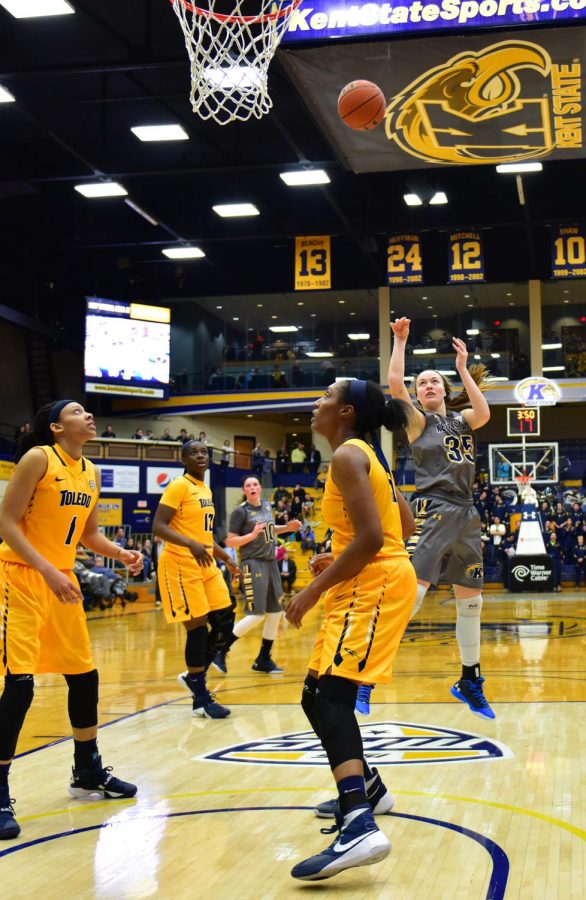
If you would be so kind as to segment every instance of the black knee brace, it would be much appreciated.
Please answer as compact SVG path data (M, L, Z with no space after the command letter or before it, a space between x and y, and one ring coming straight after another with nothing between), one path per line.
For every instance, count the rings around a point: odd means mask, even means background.
M208 613L208 623L210 627L207 635L206 648L206 667L209 665L216 654L223 651L229 638L232 633L235 621L235 612L233 607L229 606Z
M89 672L81 674L64 676L69 688L68 695L68 713L72 727L78 729L89 728L98 724L98 698L99 678L98 673L95 669Z
M320 737L319 725L317 719L315 707L316 695L316 690L318 683L318 679L313 676L308 674L305 679L302 693L301 704L302 708L316 735Z
M319 729L319 736L326 751L331 768L334 769L342 763L352 759L362 760L363 756L362 740L354 711L358 688L357 684L338 676L324 675L319 679L316 692L315 712Z
M34 696L34 679L32 675L24 674L15 675L7 674L5 678L5 687L0 699L0 760L10 760L14 757L19 734L25 718Z

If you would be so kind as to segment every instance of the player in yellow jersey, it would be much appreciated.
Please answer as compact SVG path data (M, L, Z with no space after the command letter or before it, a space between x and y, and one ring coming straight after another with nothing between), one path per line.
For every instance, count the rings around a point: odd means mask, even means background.
M185 660L188 671L178 676L178 682L189 690L193 698L193 715L211 718L224 718L230 714L230 710L214 701L206 686L206 655L208 664L215 655L222 652L234 625L234 613L228 589L221 572L214 562L214 557L222 561L233 575L241 573L226 552L214 541L213 532L215 512L211 490L204 483L205 472L209 464L209 450L203 441L193 440L183 444L182 457L185 473L171 482L162 495L153 523L153 532L165 541L165 547L160 555L157 574L166 622L182 622L186 630ZM207 623L212 627L208 635Z
M285 613L292 624L300 628L303 617L325 591L325 619L314 647L302 696L302 706L328 757L338 790L337 838L326 850L297 864L290 874L302 880L322 880L350 867L365 865L383 860L391 850L389 841L376 825L373 814L389 795L378 774L365 763L361 736L355 716L355 704L359 684L390 682L392 662L406 627L416 597L416 576L403 543L402 506L406 512L408 506L396 489L374 433L382 426L394 432L407 425L407 408L401 401L385 399L380 387L372 382L345 379L330 386L315 405L311 428L329 441L333 454L322 503L322 516L333 532L331 560L326 560L315 580L294 597ZM370 434L375 449L364 439Z
M0 535L4 542L0 547L0 674L5 674L5 686L0 701L0 840L16 837L21 831L15 819L8 786L8 775L20 732L34 693L34 674L41 673L64 674L68 687L68 709L74 740L74 767L69 792L73 798L109 799L134 797L137 787L115 778L102 763L97 746L98 673L92 658L82 596L73 571L77 543L81 542L93 552L120 560L136 575L142 570L142 555L136 551L125 551L98 531L99 474L92 463L82 456L83 444L97 435L92 415L74 400L63 400L43 406L37 413L32 431L21 438L17 451L18 462L0 508Z

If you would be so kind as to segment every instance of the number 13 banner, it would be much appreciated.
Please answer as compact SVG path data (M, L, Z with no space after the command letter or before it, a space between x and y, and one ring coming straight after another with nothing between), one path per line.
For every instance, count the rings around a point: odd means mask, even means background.
M586 243L584 226L573 225L571 226L559 226L552 228L552 278L557 279L584 277L586 273Z
M331 289L331 241L330 236L301 236L295 238L295 277L294 290Z
M387 281L389 285L398 285L419 284L423 283L422 262L420 236L416 233L396 233L389 236L387 250Z
M449 268L448 283L485 282L484 255L482 233L472 230L461 230L461 231L449 233Z

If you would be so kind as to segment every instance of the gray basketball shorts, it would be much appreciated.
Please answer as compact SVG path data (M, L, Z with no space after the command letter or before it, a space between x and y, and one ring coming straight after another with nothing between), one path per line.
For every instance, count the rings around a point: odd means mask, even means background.
M412 502L412 510L415 517L416 529L407 542L407 548L418 578L435 585L441 582L482 590L483 585L483 566L480 535L481 527L480 518L475 507L458 505L439 498L420 497Z
M250 614L258 615L279 612L283 609L282 603L283 591L281 578L276 560L265 560L252 558L242 562L241 566L242 572L242 587L244 595L245 611Z

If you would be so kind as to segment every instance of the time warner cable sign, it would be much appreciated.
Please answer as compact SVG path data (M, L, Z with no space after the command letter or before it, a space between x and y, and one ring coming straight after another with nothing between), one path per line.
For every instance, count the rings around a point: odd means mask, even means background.
M514 26L537 22L544 23L586 18L586 0L438 0L434 2L422 2L418 0L396 0L392 2L373 2L361 3L332 0L303 0L292 14L288 29L283 38L283 44L337 38L368 37L401 33L421 33L446 28L452 30L497 26Z

